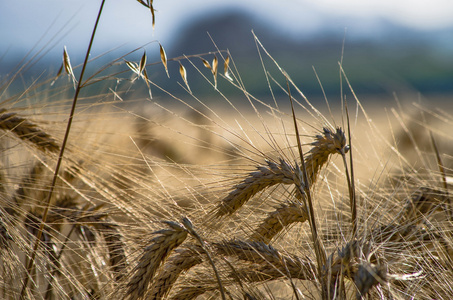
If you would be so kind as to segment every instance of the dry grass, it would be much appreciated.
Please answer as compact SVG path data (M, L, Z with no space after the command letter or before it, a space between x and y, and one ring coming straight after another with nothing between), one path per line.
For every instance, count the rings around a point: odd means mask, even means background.
M1 94L4 105L0 113L1 146L0 225L1 245L0 298L53 299L210 299L214 298L247 299L350 299L366 297L373 299L449 299L453 298L451 192L451 137L447 134L453 118L442 111L418 106L418 114L432 118L404 114L404 110L393 110L397 126L374 123L358 99L348 107L357 108L353 122L348 122L342 106L328 118L309 101L262 46L264 66L275 66L288 88L268 73L271 92L278 88L283 93L298 91L291 99L295 109L290 111L288 98L273 99L273 103L263 102L247 92L231 57L219 51L210 65L204 57L200 66L189 57L179 59L183 84L189 94L181 100L169 91L159 91L166 102L145 99L143 103L125 103L119 100L120 91L81 99L53 195L49 192L63 133L70 102L62 100L29 105L33 86L23 93L7 96L7 85ZM190 90L190 77L193 71L201 73L226 104L222 107L197 98L195 90ZM158 89L148 77L145 54L139 64L123 63L126 71L133 66L149 88ZM220 92L223 83L235 86L243 97L239 106ZM440 145L416 137L420 130L427 130ZM166 68L171 62L160 44L159 53ZM48 196L49 210L39 234ZM225 68L223 76L217 69L223 59ZM26 267L35 254L36 258L31 270ZM408 124L419 122L415 133ZM32 248L40 235L38 251ZM169 73L171 79L181 76Z

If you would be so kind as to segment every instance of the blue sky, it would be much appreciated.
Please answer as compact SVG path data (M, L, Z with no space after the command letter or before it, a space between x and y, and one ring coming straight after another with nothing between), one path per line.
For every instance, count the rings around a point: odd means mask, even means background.
M105 50L124 45L129 50L157 39L164 45L169 44L177 33L188 21L197 19L207 14L215 14L227 8L243 8L275 28L283 28L286 33L292 35L299 35L334 26L341 32L346 28L350 32L372 34L377 21L382 20L421 30L429 30L453 27L453 0L418 1L402 0L283 0L277 1L259 0L231 0L227 1L191 0L155 0L156 18L156 30L151 29L151 17L149 11L134 0L111 0L106 3L94 49ZM35 45L41 46L48 45L60 52L64 45L72 52L85 50L100 2L93 0L41 0L39 1L0 1L0 55L7 51L12 52L29 50Z

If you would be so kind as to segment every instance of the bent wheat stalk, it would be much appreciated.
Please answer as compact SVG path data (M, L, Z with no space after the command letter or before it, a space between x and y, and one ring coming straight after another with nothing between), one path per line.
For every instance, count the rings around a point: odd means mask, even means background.
M205 246L205 242L204 241L201 237L195 230L191 221L187 217L183 217L182 219L182 223L186 229L188 233L192 236L198 241L201 248L206 255L212 267L217 280L219 289L221 294L222 300L226 300L226 297L222 282L220 278L220 276L214 262L210 253Z

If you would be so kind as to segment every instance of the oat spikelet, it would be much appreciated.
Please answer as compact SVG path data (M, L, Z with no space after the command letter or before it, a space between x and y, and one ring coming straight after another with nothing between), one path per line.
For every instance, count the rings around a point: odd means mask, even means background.
M136 266L133 270L132 276L130 280L127 284L127 290L125 298L131 300L140 299L144 296L149 284L150 284L158 268L165 259L171 254L172 250L179 246L186 239L188 232L180 225L173 222L164 222L172 229L162 229L154 233L158 235L150 241L150 245L146 247Z
M218 66L218 61L217 56L214 56L214 58L212 64L212 69L211 69L214 79L215 84L215 88L217 88L217 82Z
M77 81L74 74L72 66L70 62L70 58L66 48L66 46L64 46L63 57L63 63L62 67L63 67L66 73L71 79L73 83L74 87L75 90L76 86Z
M288 202L282 204L274 211L268 214L267 218L263 221L250 237L250 240L255 241L260 241L267 244L271 241L274 236L275 236L285 228L290 225L296 222L304 222L308 220L308 214L304 204L297 202L292 202L288 201Z
M228 80L233 81L233 79L229 72L229 66L230 58L231 57L227 56L224 63L224 75Z
M203 61L204 66L210 70L212 70L212 68L209 62L206 60L202 58L201 57L202 63Z
M277 184L294 184L294 168L285 161L281 159L279 165L271 161L267 161L268 166L259 166L257 171L250 173L248 177L244 179L244 181L234 186L234 190L229 193L221 202L218 207L217 216L229 215L233 213L246 203L249 199L259 192L267 188Z
M168 78L170 78L168 69L167 64L167 58L166 53L162 45L160 44L159 43L160 48L160 52L161 60L166 72Z
M180 63L179 69L181 77L183 80L190 94L191 93L192 93L190 89L190 87L188 83L187 76L187 72L184 66Z
M192 247L178 251L178 249L174 251L177 252L177 255L170 257L166 264L162 267L162 271L156 276L154 280L151 288L151 292L147 295L147 299L164 299L168 294L171 288L178 278L180 274L203 262L203 260L200 254L202 250L199 246L190 246Z
M345 153L349 150L349 146L346 143L346 138L344 133L341 128L337 127L335 134L330 128L323 128L323 132L322 135L316 135L315 141L310 144L314 147L308 152L308 155L306 155L305 162L309 182L312 184L316 181L317 174L322 167L329 159L329 155L337 153Z
M28 120L23 117L17 115L17 113L9 112L5 109L0 109L0 129L14 133L20 139L28 141L36 145L42 151L59 152L59 146L55 139L41 129L35 124Z

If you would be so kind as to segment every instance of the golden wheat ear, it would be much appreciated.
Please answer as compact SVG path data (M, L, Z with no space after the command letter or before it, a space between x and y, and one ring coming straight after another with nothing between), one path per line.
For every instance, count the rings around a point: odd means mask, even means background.
M281 159L279 164L267 160L267 166L261 166L257 168L258 170L249 174L240 184L235 185L234 190L229 193L221 202L218 206L216 215L219 216L230 215L236 211L255 195L267 188L279 184L290 184L294 183L294 167L285 161Z
M255 241L259 241L263 242L267 244L278 234L285 228L296 222L304 222L308 220L308 213L306 209L305 205L298 201L287 201L279 206L276 210L270 213L255 230L250 237L250 240Z
M151 240L149 245L144 249L143 253L133 271L132 276L126 286L127 290L126 294L124 298L132 300L143 298L157 270L162 263L171 253L178 246L187 238L188 232L182 225L174 222L165 222L171 229L164 229L154 232L157 236Z
M165 299L178 278L182 273L203 262L202 251L200 246L192 245L184 249L176 249L174 256L170 257L163 267L161 272L154 278L152 285L150 289L151 292L147 295L148 299Z
M236 185L234 190L229 193L221 202L218 206L216 214L218 216L230 215L236 211L255 195L269 187L279 184L295 184L300 188L299 192L303 190L302 179L296 180L298 173L295 168L281 158L279 164L267 160L267 166L263 166L257 167L258 171L253 172L240 183ZM335 132L328 128L323 128L323 133L315 136L315 141L311 143L312 147L309 151L305 159L305 164L310 185L314 183L321 168L327 163L329 156L336 153L343 154L349 151L349 147L346 143L346 138L342 128L337 128Z
M345 134L341 128L337 127L335 132L327 127L323 127L323 133L315 136L315 141L311 143L312 148L308 152L305 158L305 164L309 181L311 186L316 180L318 174L321 168L326 164L328 160L330 155L337 154L343 154L349 152L349 146L346 139Z
M44 131L38 127L38 125L14 112L9 112L5 109L0 109L0 129L13 133L17 137L22 140L28 141L36 146L39 150L43 151L47 151L55 153L59 151L60 147L54 138L49 134Z

